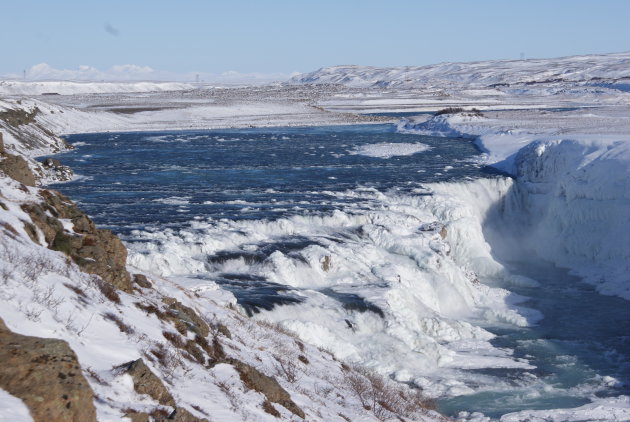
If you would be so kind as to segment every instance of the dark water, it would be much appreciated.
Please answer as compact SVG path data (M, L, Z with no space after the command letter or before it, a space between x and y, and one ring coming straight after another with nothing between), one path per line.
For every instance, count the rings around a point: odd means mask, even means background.
M274 219L294 214L330 212L343 206L344 201L329 194L359 188L392 189L409 192L428 182L461 180L488 176L497 172L477 164L475 160L479 152L470 141L456 138L442 138L394 133L394 125L345 126L302 128L246 129L180 132L97 134L72 135L66 138L70 143L79 145L76 150L55 156L79 174L88 178L53 186L76 200L98 224L125 236L133 229L175 227L186 224L195 218ZM421 143L432 147L426 152L384 159L350 153L357 148L380 143Z

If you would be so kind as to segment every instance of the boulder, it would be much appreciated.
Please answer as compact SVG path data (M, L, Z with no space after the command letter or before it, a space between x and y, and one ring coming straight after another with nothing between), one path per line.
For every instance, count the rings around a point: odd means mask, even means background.
M93 392L90 386L82 374L76 355L65 341L20 335L10 331L0 318L0 387L12 395L22 400L28 408L35 422L87 422L96 421Z

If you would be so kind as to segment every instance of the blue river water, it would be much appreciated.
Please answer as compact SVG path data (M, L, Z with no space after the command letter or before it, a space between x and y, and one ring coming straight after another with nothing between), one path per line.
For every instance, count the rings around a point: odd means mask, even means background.
M327 127L256 129L240 129L181 132L84 134L67 136L67 140L79 148L55 157L86 178L54 186L75 199L98 224L125 236L130 230L151 227L174 227L189 222L195 217L242 219L274 219L297 213L314 212L328 212L340 206L339 200L332 201L327 192L340 192L359 187L408 191L419 188L423 183L462 180L498 174L493 170L478 163L479 150L468 140L397 134L392 125L359 125ZM363 146L383 143L428 145L429 149L421 153L384 159L355 153Z

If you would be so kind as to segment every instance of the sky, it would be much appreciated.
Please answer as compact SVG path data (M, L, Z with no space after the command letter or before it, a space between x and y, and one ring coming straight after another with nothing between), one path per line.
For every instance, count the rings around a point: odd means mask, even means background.
M531 0L442 0L438 1L406 0L317 0L233 0L229 1L197 0L21 0L1 2L0 37L2 44L0 59L0 75L22 78L24 69L28 79L162 79L181 80L235 78L283 79L296 72L309 72L321 67L344 64L383 66L424 65L445 62L554 57L585 54L630 51L630 0L557 0L553 1Z

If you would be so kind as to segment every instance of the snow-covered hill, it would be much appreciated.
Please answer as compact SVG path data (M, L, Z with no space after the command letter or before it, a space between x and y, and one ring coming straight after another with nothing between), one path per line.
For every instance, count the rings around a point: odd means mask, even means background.
M299 75L292 78L289 83L294 84L341 84L353 87L394 88L411 88L415 87L456 84L490 86L500 84L512 85L570 81L575 82L598 82L625 79L630 78L630 52L612 54L576 56L553 59L539 59L471 62L465 63L444 63L433 65L414 67L394 67L390 68L363 66L338 66L322 68L313 72Z
M30 81L0 80L0 95L40 95L44 94L53 95L63 95L97 93L134 93L188 90L195 88L191 84L172 82L90 82L68 81Z

